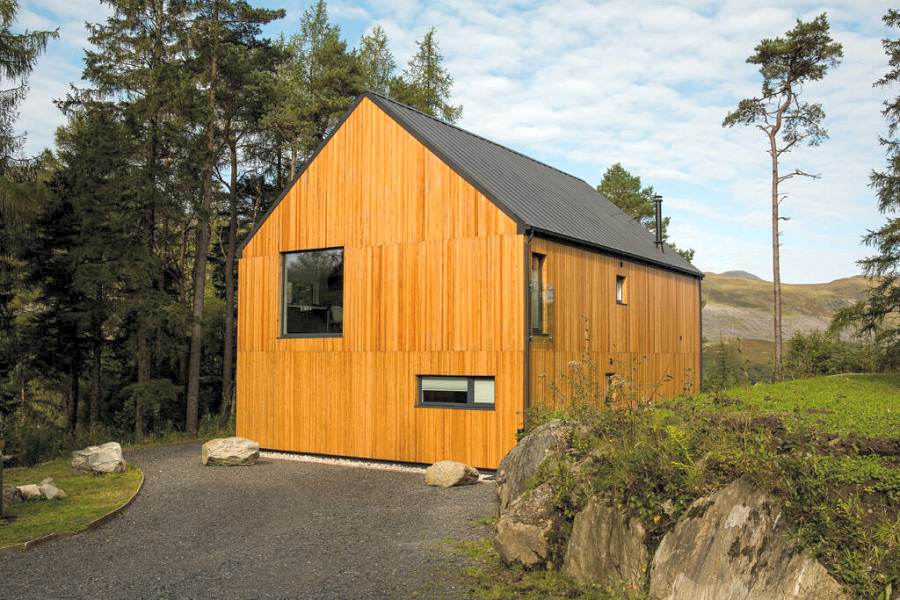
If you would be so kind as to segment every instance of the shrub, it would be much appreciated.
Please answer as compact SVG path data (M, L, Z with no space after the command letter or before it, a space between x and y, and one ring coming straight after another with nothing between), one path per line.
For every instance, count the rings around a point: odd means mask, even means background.
M873 372L878 370L878 353L872 344L856 341L843 340L835 333L817 331L806 333L796 333L789 342L787 354L785 358L785 370L792 378L853 372Z

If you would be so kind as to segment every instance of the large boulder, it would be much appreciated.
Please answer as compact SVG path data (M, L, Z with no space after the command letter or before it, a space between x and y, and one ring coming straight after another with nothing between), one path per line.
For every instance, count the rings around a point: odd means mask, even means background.
M209 466L247 466L254 465L258 460L260 451L258 442L239 437L230 437L210 440L202 445L201 458L203 464Z
M61 489L56 486L54 480L51 478L47 478L41 482L38 486L41 493L46 499L51 500L66 498L67 494Z
M33 484L19 485L15 488L17 493L22 500L27 501L38 500L43 498L43 495L40 490L38 485Z
M529 568L541 566L554 558L560 528L563 523L563 517L553 504L553 491L549 484L545 483L515 499L497 521L494 545L503 560L508 564L517 563Z
M596 584L617 589L640 590L643 586L649 558L645 542L645 531L639 520L625 516L624 511L610 504L600 497L594 497L581 512L576 515L566 550L564 571L582 584Z
M499 502L499 509L502 514L508 507L527 487L529 480L534 476L542 462L550 455L564 451L573 426L559 419L547 422L536 428L522 439L502 460L496 474L497 491Z
M847 598L839 585L820 563L794 548L789 542L786 519L777 502L744 480L739 480L715 493L696 501L671 531L664 536L654 556L650 576L650 597L655 600L768 600L785 599L810 600Z
M450 487L455 486L473 484L479 481L480 475L477 469L466 464L454 461L444 460L436 463L427 468L425 472L425 483L430 486Z
M72 452L72 467L78 471L99 474L124 472L126 468L126 462L123 456L121 445L116 442L110 442L97 446L92 446Z

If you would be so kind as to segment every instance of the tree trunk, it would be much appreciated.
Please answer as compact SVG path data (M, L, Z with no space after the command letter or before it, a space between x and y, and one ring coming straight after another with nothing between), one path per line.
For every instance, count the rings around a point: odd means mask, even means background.
M782 378L782 352L783 348L782 331L782 300L780 270L780 240L779 193L779 172L776 131L770 133L770 150L772 162L771 201L772 221L772 250L773 272L773 321L775 348L773 372L774 379L779 382Z
M191 334L186 405L186 431L193 436L197 433L199 413L199 386L202 351L202 319L204 306L207 259L210 234L210 216L212 201L212 176L216 161L215 133L218 38L218 1L213 6L211 21L212 34L206 136L206 155L203 174L201 202L197 217L196 247L193 274L193 296Z
M224 267L225 289L225 324L223 358L222 416L230 416L233 385L235 295L234 272L237 241L237 170L238 166L237 149L237 141L232 137L229 141L230 164L231 168L230 187L230 208L226 258Z
M290 150L290 182L294 181L295 177L297 162L297 151L295 143L291 143Z
M139 323L137 337L137 360L138 384L148 384L150 380L151 364L149 343L147 333L144 327L143 323ZM143 390L142 387L134 396L134 405L135 416L134 427L135 439L139 441L142 437L143 433L143 409L141 401Z
M78 411L80 396L80 359L77 347L73 349L70 361L70 394L68 409L68 432L74 435L77 427Z
M101 391L102 347L103 343L102 336L102 327L99 319L94 318L92 322L92 333L93 337L92 346L92 361L91 386L91 393L89 411L89 425L92 430L99 424L99 410L101 399Z

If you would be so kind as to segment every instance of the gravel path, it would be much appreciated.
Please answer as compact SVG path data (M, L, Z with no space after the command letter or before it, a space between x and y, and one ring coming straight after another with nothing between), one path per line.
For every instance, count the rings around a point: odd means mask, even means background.
M466 560L448 550L446 540L482 537L487 529L472 522L496 510L493 483L446 489L425 487L421 474L262 458L253 468L205 468L199 462L199 445L134 450L126 458L144 468L145 487L135 502L119 516L95 530L40 545L24 553L0 553L0 598L409 598L458 598L468 591L461 572Z

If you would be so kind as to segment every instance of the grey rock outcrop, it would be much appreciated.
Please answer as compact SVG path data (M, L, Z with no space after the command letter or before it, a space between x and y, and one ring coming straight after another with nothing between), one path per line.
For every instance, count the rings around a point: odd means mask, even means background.
M743 480L738 480L711 495L697 500L673 529L665 535L654 556L650 576L650 597L655 600L813 600L846 598L839 585L819 562L790 546L786 535L788 526L778 503Z
M122 453L121 445L116 442L109 442L98 446L92 446L72 452L72 467L78 471L98 474L109 473L120 473L126 470L126 462Z
M541 464L547 457L565 450L573 426L559 419L547 422L536 428L521 440L502 460L497 471L496 478L499 507L501 515L526 488L529 481L535 474Z
M553 492L549 484L543 484L528 493L521 495L510 504L507 510L498 519L494 541L494 545L503 560L507 563L517 563L529 568L543 565L554 553L555 539L563 522L563 518L553 505Z
M480 475L477 469L463 463L447 460L436 462L425 470L425 483L430 486L448 487L473 484L479 481Z
M201 451L201 460L204 465L211 466L248 466L253 465L258 461L260 451L258 442L239 437L230 437L211 440L203 444Z
M649 557L645 542L645 531L638 519L628 518L622 510L609 504L600 497L594 497L575 518L565 554L564 571L581 583L599 585L638 591L643 587Z

